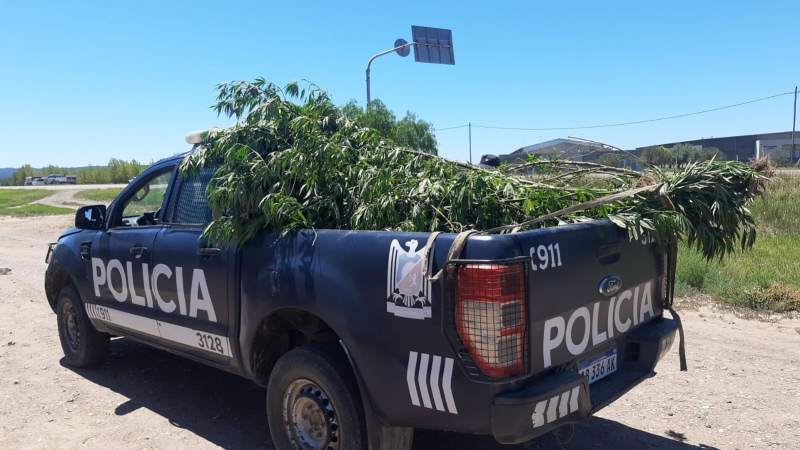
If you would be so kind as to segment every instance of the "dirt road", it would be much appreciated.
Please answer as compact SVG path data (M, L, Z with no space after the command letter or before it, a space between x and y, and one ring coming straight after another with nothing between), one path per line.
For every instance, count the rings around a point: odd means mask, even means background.
M75 197L75 194L83 190L90 189L122 189L128 185L120 184L86 185L75 185L66 184L62 185L26 186L12 186L0 187L0 189L19 190L38 190L55 191L54 194L37 201L33 202L52 206L72 208L88 205L97 204L97 201L87 200Z
M69 216L30 218L0 217L0 266L13 268L12 274L0 275L0 449L59 448L201 449L214 448L273 449L266 423L264 403L265 391L243 378L212 369L125 339L114 339L107 363L90 370L74 370L65 363L57 335L55 315L49 309L43 291L45 243L54 241L73 219ZM674 348L658 367L659 374L581 425L564 427L558 433L521 446L501 446L488 437L419 430L415 434L414 449L559 449L559 438L566 449L638 449L649 448L674 449L707 448L736 449L760 448L800 449L800 320L784 318L775 324L743 319L701 303L698 308L680 310L686 329L689 372L679 372L677 353Z

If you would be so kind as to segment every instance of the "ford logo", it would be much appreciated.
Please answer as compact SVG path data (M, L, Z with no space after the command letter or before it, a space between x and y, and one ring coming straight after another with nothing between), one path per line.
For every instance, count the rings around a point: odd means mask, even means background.
M622 285L622 281L620 277L616 275L610 275L602 280L599 286L599 292L604 296L609 297L614 295L621 289Z

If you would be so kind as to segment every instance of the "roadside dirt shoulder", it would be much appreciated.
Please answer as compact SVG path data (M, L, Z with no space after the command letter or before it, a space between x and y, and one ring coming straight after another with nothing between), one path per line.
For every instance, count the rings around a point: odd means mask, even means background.
M98 202L91 200L85 200L74 196L83 189L74 189L72 190L57 190L53 195L34 202L52 206L70 208L75 208L88 205L97 204Z

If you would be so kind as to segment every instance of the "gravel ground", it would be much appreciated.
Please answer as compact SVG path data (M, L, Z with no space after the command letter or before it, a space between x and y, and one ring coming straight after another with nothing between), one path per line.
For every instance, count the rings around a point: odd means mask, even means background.
M264 403L265 391L246 380L125 339L112 340L110 358L101 366L88 370L74 370L65 363L58 340L55 317L46 302L43 288L45 244L52 241L73 221L71 215L27 218L0 217L0 265L14 270L9 275L0 275L0 448L68 448L195 449L218 448L274 449L266 424ZM658 366L659 373L589 420L520 446L502 446L489 437L421 430L415 433L414 449L547 449L551 448L666 449L712 448L731 449L768 448L800 449L800 320L789 318L749 319L699 299L681 299L679 308L686 330L689 372L678 371L677 344Z

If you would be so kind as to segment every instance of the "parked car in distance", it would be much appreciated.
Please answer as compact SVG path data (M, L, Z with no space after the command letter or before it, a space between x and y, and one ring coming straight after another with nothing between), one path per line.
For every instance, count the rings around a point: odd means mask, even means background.
M33 184L32 183L33 177L25 177L24 184L25 186L29 186Z
M33 177L32 182L31 180L31 185L35 186L40 185L44 185L45 183L44 179L41 177Z

